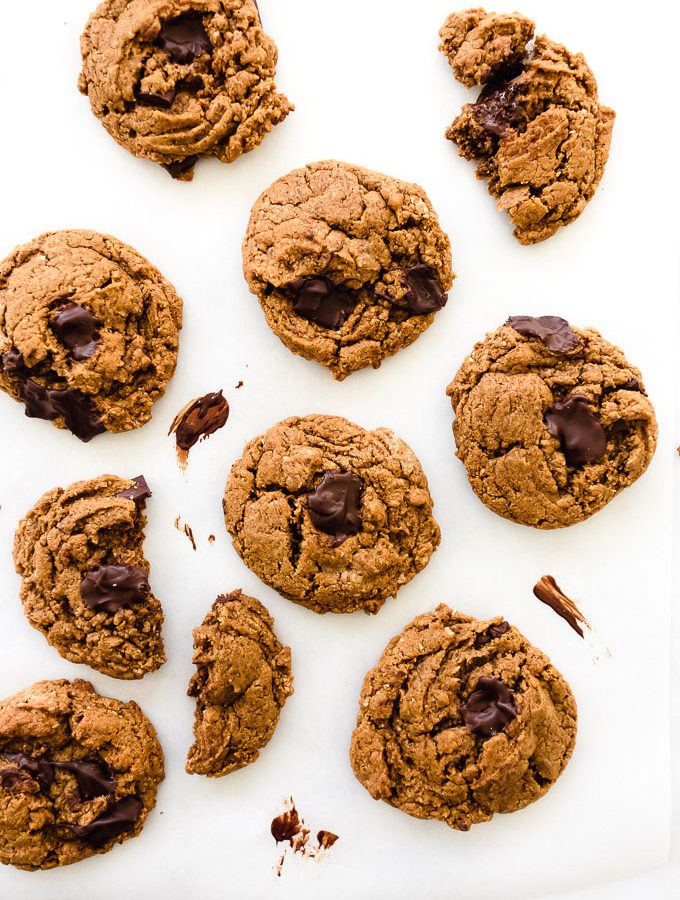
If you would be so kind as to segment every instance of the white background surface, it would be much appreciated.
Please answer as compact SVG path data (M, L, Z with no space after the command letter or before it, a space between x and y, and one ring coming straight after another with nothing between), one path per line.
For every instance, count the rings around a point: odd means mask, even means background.
M670 829L669 719L668 715L672 480L674 466L674 363L676 352L676 72L671 40L678 17L670 3L647 3L645 24L612 2L534 0L521 6L549 36L585 53L598 78L602 100L618 110L611 158L599 192L579 221L543 245L521 248L470 166L443 137L444 129L471 94L457 84L437 46L437 30L452 7L449 0L344 0L260 0L264 25L280 46L278 85L297 109L257 150L228 167L212 161L199 163L193 184L175 184L163 170L129 156L106 135L75 86L79 69L78 37L90 10L90 0L35 0L30 4L2 4L3 51L0 78L4 128L0 156L5 175L0 255L45 230L82 226L112 233L146 254L176 286L186 303L178 371L150 424L136 434L99 437L87 446L43 422L24 419L21 407L0 396L4 462L0 501L1 693L6 696L39 678L86 676L103 693L138 701L157 727L166 755L167 777L141 837L78 866L41 874L0 870L0 895L19 900L164 896L175 898L346 897L530 897L579 888L578 898L678 895L671 869L639 876L667 860ZM480 618L502 613L548 654L569 680L579 703L580 731L574 758L555 787L537 804L461 835L436 822L420 822L372 800L351 774L346 754L361 682L394 632L442 600ZM424 185L452 241L457 278L447 306L416 344L375 371L362 372L337 385L322 368L291 355L269 331L241 276L240 243L253 201L272 180L296 166L325 157L347 159ZM472 494L454 452L445 387L473 343L511 314L563 314L575 324L596 326L641 368L661 426L658 452L646 476L587 523L560 532L541 533L505 522L487 511ZM285 416L312 412L341 413L367 427L389 425L412 445L428 476L444 538L429 566L375 617L319 617L276 596L243 567L225 533L219 504L226 474L246 440ZM17 520L45 490L106 471L146 475L152 489L146 547L155 592L165 605L168 664L139 683L120 682L63 661L23 619L9 550ZM293 648L295 687L273 740L255 765L218 781L185 776L182 765L191 737L193 702L184 696L191 667L191 634L217 593L239 587L261 599L276 618L278 635ZM233 409L227 428L193 450L186 480L177 470L167 430L175 412L190 398L223 387ZM287 860L280 880L268 823L291 793L310 828L335 830L342 838L323 862ZM530 587L547 572L581 603L597 634L591 647L533 598ZM172 526L178 513L193 526L198 552ZM635 874L634 882L593 890L602 882Z

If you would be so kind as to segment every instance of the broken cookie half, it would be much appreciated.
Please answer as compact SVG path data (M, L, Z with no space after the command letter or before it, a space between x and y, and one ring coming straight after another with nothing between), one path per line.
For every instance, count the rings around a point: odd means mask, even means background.
M22 580L21 595L24 611L31 625L41 632L62 657L72 662L85 664L109 676L124 679L137 679L161 666L166 660L161 631L164 613L149 584L149 564L143 553L145 502L151 493L143 476L128 480L110 474L48 491L19 523L14 542L14 562Z
M188 753L186 771L190 774L202 774L211 777L226 775L255 761L274 733L284 702L293 693L290 648L282 646L274 632L274 621L261 603L238 590L216 599L200 627L193 629L196 671L190 680L188 692L197 702L194 728L195 741Z
M497 208L508 212L518 242L529 245L553 236L560 226L572 223L581 213L599 185L608 158L615 112L599 102L597 83L582 53L573 53L542 35L534 38L534 22L518 13L501 14L472 9L450 14L440 31L441 50L446 54L457 79L468 87L483 85L476 102L467 104L445 133L447 138L455 143L461 156L478 162L477 177L488 179L488 190L497 200Z

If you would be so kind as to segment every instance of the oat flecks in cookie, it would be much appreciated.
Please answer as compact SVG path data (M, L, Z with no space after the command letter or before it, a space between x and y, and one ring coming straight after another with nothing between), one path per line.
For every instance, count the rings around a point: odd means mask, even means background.
M435 312L444 306L453 281L450 243L422 187L354 165L327 159L293 171L274 182L254 204L243 247L244 274L252 293L258 297L270 328L292 352L323 364L339 380L366 366L378 367L384 359L412 343L433 321Z
M215 777L225 775L254 762L273 735L284 702L293 693L290 648L281 646L274 632L274 622L262 604L238 590L216 600L200 627L194 629L194 661L197 670L190 681L188 695L197 698L194 731L195 742L189 751L186 767L187 772Z
M195 164L203 157L215 157L226 164L259 145L268 132L294 109L285 96L277 92L274 80L277 58L276 44L262 29L255 0L169 0L161 5L155 0L104 0L92 14L81 37L82 70L78 87L88 97L93 112L113 138L133 155L161 164L174 179L191 180Z
M137 428L149 421L153 404L162 396L176 367L183 303L170 283L137 251L113 237L91 231L73 230L48 233L16 249L0 265L0 388L25 405L26 415L50 420L58 427L67 428L85 442L103 431L120 432Z
M164 778L163 754L154 729L137 704L100 696L87 681L42 681L0 702L0 862L26 870L47 869L72 863L111 849L115 844L139 835L147 816L155 804L157 786Z
M485 85L475 103L466 104L445 135L457 145L460 156L478 161L477 176L487 179L489 192L497 199L497 208L507 212L514 227L514 235L521 244L530 244L550 238L560 226L570 224L582 213L601 180L608 157L615 115L614 111L599 102L596 81L582 54L573 53L541 34L531 46L533 22L517 13L508 14L488 13L480 8L451 14L441 30L442 49L448 56L457 78L467 85Z
M25 614L32 626L41 632L62 657L72 662L85 664L114 678L135 679L159 668L166 661L161 632L163 618L162 606L148 587L149 565L143 554L145 517L144 500L149 488L137 481L106 475L87 481L78 482L65 489L56 488L46 493L20 522L15 536L14 559L17 571L22 576L21 597ZM137 499L129 494L144 493Z
M628 363L623 352L592 329L568 328L579 339L576 348L556 353L540 337L520 333L508 323L477 344L447 389L455 416L453 427L458 456L466 467L471 486L483 502L495 513L523 524L541 528L570 526L591 516L644 473L656 449L657 425L653 407L646 395L640 371Z
M312 415L285 419L248 443L241 459L233 465L223 499L226 527L241 558L258 577L287 598L320 613L377 612L384 602L424 568L440 541L440 530L432 514L432 501L425 475L413 451L388 428L367 431L339 416ZM360 528L347 529L345 498L340 497L334 525L326 518L331 534L315 525L309 507L309 498L331 473L352 473L360 482Z
M440 605L434 612L419 616L388 644L376 668L367 673L360 696L357 726L351 740L350 759L355 774L374 799L381 799L414 816L441 820L454 829L467 830L474 824L490 820L494 814L513 812L540 798L557 780L571 756L576 736L577 706L567 683L542 652L530 644L513 626L493 632L505 623L499 618L484 623ZM479 635L491 636L480 647Z

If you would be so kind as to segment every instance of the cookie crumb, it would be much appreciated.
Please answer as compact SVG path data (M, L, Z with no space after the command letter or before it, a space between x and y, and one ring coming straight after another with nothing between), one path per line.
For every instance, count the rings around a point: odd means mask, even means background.
M544 575L533 588L533 593L539 600L547 605L568 623L573 630L583 639L585 634L579 623L583 624L590 630L590 625L578 608L575 602L565 595L552 576Z
M238 380L240 381L236 384L235 389L240 389L244 384L243 380Z

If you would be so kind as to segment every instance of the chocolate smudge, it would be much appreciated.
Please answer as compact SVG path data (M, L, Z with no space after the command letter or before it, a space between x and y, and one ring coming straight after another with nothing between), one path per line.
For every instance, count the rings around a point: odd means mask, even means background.
M584 633L580 623L590 629L590 625L573 600L566 596L556 582L553 576L543 575L533 589L533 593L539 600L547 605L568 623L573 630L583 639Z
M204 440L225 425L229 416L229 403L223 396L222 389L217 392L210 393L189 402L175 417L170 427L168 434L175 434L177 455L180 466L183 470L187 466L189 450L200 440Z
M194 551L197 551L197 546L193 531L191 527L188 523L182 523L181 517L179 514L174 523L175 527L179 532L184 534L189 540Z

